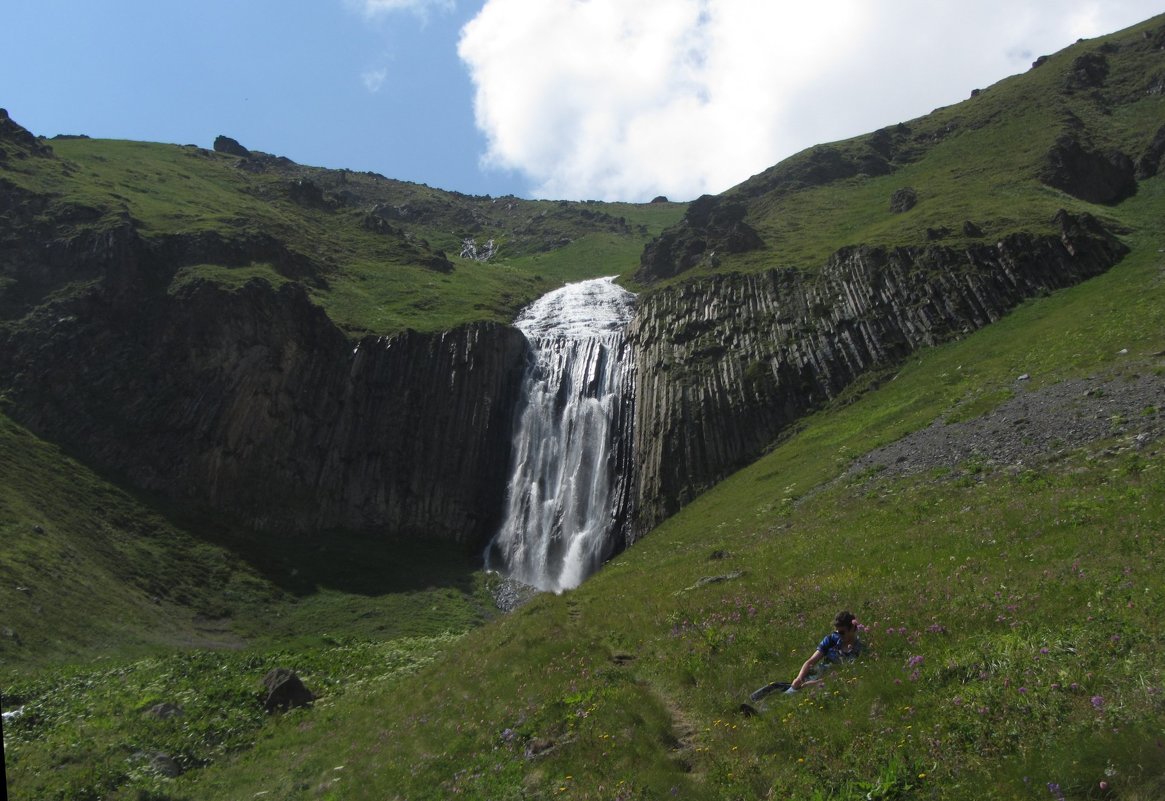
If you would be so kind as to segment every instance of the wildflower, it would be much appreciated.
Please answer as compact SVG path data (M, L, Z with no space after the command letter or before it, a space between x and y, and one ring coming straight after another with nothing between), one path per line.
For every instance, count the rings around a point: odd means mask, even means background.
M1093 707L1095 709L1098 711L1103 711L1105 703L1105 699L1099 695L1094 695L1090 700Z
M1017 691L1021 694L1025 694L1028 692L1028 688L1022 686L1020 687L1019 687Z

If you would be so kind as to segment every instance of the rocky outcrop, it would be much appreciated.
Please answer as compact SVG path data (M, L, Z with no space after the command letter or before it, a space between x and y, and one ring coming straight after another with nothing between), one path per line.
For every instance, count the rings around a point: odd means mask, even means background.
M1061 136L1045 156L1045 162L1038 177L1044 183L1088 202L1104 204L1114 204L1134 194L1137 189L1133 162L1126 154L1113 150L1103 152L1089 148L1072 133Z
M504 492L513 408L527 354L526 339L509 327L482 323L434 334L406 332L391 338L365 338L355 347L295 283L276 289L257 279L234 291L202 280L156 293L143 284L142 252L132 241L111 244L119 258L108 266L106 278L87 291L41 306L19 326L0 331L0 374L5 378L9 415L102 468L124 476L135 486L226 512L259 528L304 531L334 527L373 528L474 542L490 535Z
M1075 219L1063 212L1057 217L1061 236L1013 235L995 244L959 250L939 247L892 249L850 247L837 252L817 276L786 269L757 274L709 276L642 296L630 336L637 352L635 447L638 490L636 533L648 530L724 475L754 459L799 417L832 398L865 372L896 363L915 349L962 335L996 320L1026 298L1097 275L1116 262L1125 250L1088 215Z
M1070 92L1099 87L1103 85L1109 73L1109 65L1108 60L1104 54L1099 52L1091 52L1080 55L1074 60L1065 78L1065 88Z
M30 156L52 156L52 148L45 144L29 131L11 119L6 109L0 108L0 164L13 159L24 158Z
M218 135L213 144L214 151L243 158L247 158L251 156L251 151L244 147L236 140L230 137L223 135Z
M641 258L641 264L635 279L648 283L676 275L702 262L716 266L716 253L742 253L762 247L763 243L756 231L745 222L746 208L744 203L719 196L704 195L691 203L679 225L671 228L647 245Z
M1162 158L1165 154L1165 126L1161 126L1156 133L1153 139L1141 156L1137 161L1135 175L1138 180L1143 180L1153 177L1158 173Z

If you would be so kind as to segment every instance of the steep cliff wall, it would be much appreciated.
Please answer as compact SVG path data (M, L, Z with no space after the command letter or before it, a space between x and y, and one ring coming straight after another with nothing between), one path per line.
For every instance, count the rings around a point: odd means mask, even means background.
M527 355L527 343L519 332L496 324L472 324L439 334L404 333L388 339L367 338L354 346L295 282L276 289L259 279L233 290L202 280L167 290L166 271L154 262L158 254L127 229L116 229L94 249L104 277L81 290L74 289L0 330L0 374L10 416L137 486L234 514L261 528L299 530L347 526L478 541L491 534L504 492L514 405Z
M1026 298L1097 275L1119 260L1125 249L1088 215L1076 218L1060 213L1060 237L1009 236L995 245L956 250L941 247L886 249L855 247L838 251L819 274L811 276L789 269L747 275L727 274L698 279L644 295L630 335L637 352L635 455L638 486L636 533L645 532L724 475L756 457L795 419L836 395L866 370L893 363L918 348L988 325Z

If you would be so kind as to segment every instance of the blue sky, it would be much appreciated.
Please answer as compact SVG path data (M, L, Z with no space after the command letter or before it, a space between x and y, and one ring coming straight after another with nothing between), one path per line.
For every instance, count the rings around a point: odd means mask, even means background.
M3 0L0 9L6 67L0 75L0 106L36 134L83 133L89 136L210 145L218 133L233 137L249 148L286 156L302 164L357 169L473 194L644 200L662 193L679 200L721 191L805 147L863 133L926 113L1028 67L1035 56L1142 21L1162 9L1145 0L992 0L955 4L918 0L833 0L808 4L777 0L202 0L194 4L169 0Z

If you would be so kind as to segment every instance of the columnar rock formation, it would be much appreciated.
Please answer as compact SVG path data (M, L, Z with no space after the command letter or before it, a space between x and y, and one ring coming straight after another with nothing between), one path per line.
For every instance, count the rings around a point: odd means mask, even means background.
M961 335L994 321L1026 298L1072 284L1108 269L1124 252L1123 247L1087 215L1075 218L1060 212L1060 237L1009 236L996 244L957 250L939 247L884 249L853 246L836 252L818 276L785 269L746 275L712 275L644 295L631 332L638 364L635 434L638 492L636 533L648 530L728 472L757 457L795 419L839 393L865 371L894 363L915 349Z
M514 406L528 349L525 339L510 327L481 323L433 334L406 332L391 338L365 338L354 347L296 283L276 289L258 279L234 290L199 281L168 294L119 296L110 284L42 309L40 323L22 326L4 342L0 366L9 377L10 415L140 487L228 512L261 529L309 530L340 526L372 528L476 542L491 534L504 489ZM132 254L120 253L124 264L132 262Z

